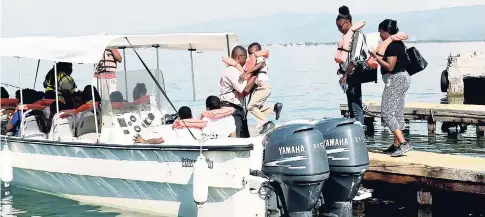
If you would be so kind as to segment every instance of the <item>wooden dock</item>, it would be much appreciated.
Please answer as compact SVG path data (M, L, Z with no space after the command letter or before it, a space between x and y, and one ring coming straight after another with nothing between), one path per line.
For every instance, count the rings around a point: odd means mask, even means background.
M481 105L448 104L420 103L406 103L404 111L405 119L409 121L427 121L429 134L434 135L436 132L436 122L444 122L458 124L471 124L477 126L477 136L483 136L485 131L485 106ZM365 116L372 119L376 117L381 117L381 105L379 101L364 101L365 112ZM342 116L348 117L349 112L347 104L341 104L340 108Z
M375 193L382 192L389 192L392 186L401 186L402 191L409 195L410 194L416 199L420 200L420 195L425 195L423 192L428 194L428 203L430 203L434 193L442 197L443 192L450 194L463 194L477 196L485 199L485 158L472 157L416 151L410 151L405 156L396 158L390 157L389 155L371 152L369 153L370 161L370 167L365 175L363 185L367 188L374 189ZM452 196L448 196L447 200L453 200Z

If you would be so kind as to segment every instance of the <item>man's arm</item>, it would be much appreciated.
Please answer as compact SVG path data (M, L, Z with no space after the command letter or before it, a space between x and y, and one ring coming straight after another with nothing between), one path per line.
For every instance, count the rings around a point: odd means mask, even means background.
M120 63L122 62L122 58L118 50L119 49L111 49L111 50L113 54L113 56L115 60L116 61Z
M257 76L252 75L254 76L251 76L247 81L246 88L245 86L243 93L246 94L250 94L253 87L256 81L257 77Z
M263 61L259 63L254 66L254 67L244 73L253 74L260 71L262 68L266 66L266 63Z

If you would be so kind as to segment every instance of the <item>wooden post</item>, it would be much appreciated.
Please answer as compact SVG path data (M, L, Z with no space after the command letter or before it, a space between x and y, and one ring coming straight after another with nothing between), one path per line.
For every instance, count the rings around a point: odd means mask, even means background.
M476 126L477 138L483 137L485 132L485 123L480 123Z
M436 130L436 122L431 119L433 118L429 118L428 121L428 135L431 136L435 136Z

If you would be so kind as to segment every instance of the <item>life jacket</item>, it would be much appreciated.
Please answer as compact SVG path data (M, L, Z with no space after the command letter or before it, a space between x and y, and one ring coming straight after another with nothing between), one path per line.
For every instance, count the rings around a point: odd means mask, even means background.
M113 51L110 49L105 49L105 50L101 59L96 66L95 74L105 72L116 72L117 67L117 63L115 59L114 58Z
M55 103L55 99L43 99L41 100L40 100L36 102L33 103L36 104L37 104L45 106L50 106L54 101ZM59 99L59 102L64 102L64 100Z
M244 69L237 61L230 57L222 57L222 61L228 66L232 66L237 68L241 73L244 73L245 72Z
M3 107L14 107L18 104L20 100L15 98L1 98L0 101L0 106Z
M408 36L406 33L402 32L395 33L397 34L392 35L385 40L377 46L376 50L376 54L379 59L382 59L387 48L389 44L393 42L394 41L400 41L405 40L409 37ZM373 57L372 56L368 59L367 64L370 66L375 69L377 68L378 64L377 60Z
M84 104L77 108L76 107L76 111L79 112L77 113L85 111L89 109L92 109L93 108L93 104L91 100L90 102L88 102ZM96 102L95 105L98 106L99 104L99 102Z
M17 106L17 110L25 110L23 111L34 109L42 110L46 108L47 107L39 104L23 104L25 105L21 105Z
M178 120L175 120L172 126L172 129L182 129L187 127L188 128L195 128L202 129L209 123L206 121L202 120L188 119L184 119L183 121L180 119L176 119Z
M136 104L142 104L149 103L150 101L150 95L144 95L146 96L142 96L133 102Z
M363 28L365 24L365 22L359 22L352 26L346 34L342 35L342 36L338 44L338 46L336 54L334 58L337 63L342 64L346 62L350 52L352 38L354 33L355 32Z
M219 109L210 110L208 111L204 111L201 115L200 119L202 119L205 117L212 119L220 119L226 117L231 116L235 109L231 107L223 107Z
M68 75L63 72L60 72L57 77L57 80L58 90L61 90L62 85L63 87L64 82L69 82L71 87L73 87L68 91L75 92L77 88L77 87L72 77ZM44 81L45 91L54 91L55 89L55 84L51 84L51 80L49 79Z
M257 57L261 57L268 58L269 56L269 51L265 50L255 52L253 55L252 54L246 62L244 66L244 70L247 71L248 71L253 68L256 64L257 60Z

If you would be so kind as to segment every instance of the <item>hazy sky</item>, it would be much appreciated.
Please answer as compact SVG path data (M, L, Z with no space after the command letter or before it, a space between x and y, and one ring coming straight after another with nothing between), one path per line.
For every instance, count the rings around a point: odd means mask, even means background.
M239 1L217 0L72 0L0 0L3 4L1 13L2 23L2 36L35 35L65 35L111 33L135 33L145 31L152 31L173 26L197 23L210 20L259 16L287 12L322 12L337 13L338 7L344 4L350 7L351 13L378 13L433 9L445 7L481 4L485 4L485 0L403 0L399 1L369 0L349 0L345 1L327 0L301 0L297 1L283 0L247 0Z

